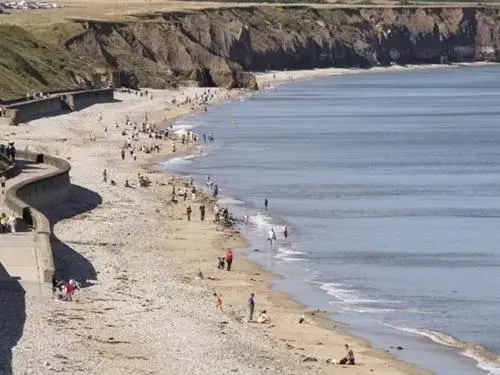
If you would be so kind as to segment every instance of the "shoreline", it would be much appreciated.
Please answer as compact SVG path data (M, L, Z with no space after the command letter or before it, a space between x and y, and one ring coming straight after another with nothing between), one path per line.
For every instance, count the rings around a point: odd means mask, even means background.
M404 66L396 65L388 67L375 67L366 69L348 68L332 68L292 71L271 71L264 73L256 73L259 90L273 89L280 85L284 84L340 75L351 74L361 74L391 72L403 72L419 70L452 69L451 68L471 67L500 66L500 63L480 61L469 63L433 64L425 65L421 64ZM426 339L433 343L446 348L450 348L456 351L457 356L465 357L474 363L478 370L487 373L490 366L485 358L494 363L498 363L499 356L478 345L461 341L450 336L449 338L454 343L449 342L445 339L434 339L433 335L449 337L444 333L423 330L424 333L417 333L418 330L392 328L401 333L410 332L420 338ZM391 352L373 348L370 339L364 337L362 332L358 333L349 332L349 324L336 321L332 312L324 311L313 318L315 324L322 324L322 328L329 330L334 330L338 333L346 335L372 350L379 353L373 355L404 363L403 369L408 371L407 365L413 371L428 373L433 372L418 365L401 359ZM287 293L274 289L271 284L273 280L280 279L284 277L249 259L250 252L243 256L248 261L258 266L262 270L273 275L268 287L270 292L274 292L278 295L283 295L294 302L308 313L313 312L310 308ZM249 239L243 236L246 245L243 251L250 249ZM478 356L474 353L482 353L482 357ZM277 304L281 297L276 297ZM170 171L166 173L176 173Z
M264 73L255 72L258 85L260 90L266 89L266 87L272 86L273 83L280 84L334 76L352 74L368 74L384 72L404 72L418 70L426 70L445 69L467 67L500 66L500 63L484 61L479 61L475 62L470 62L443 64L414 64L404 65L376 66L368 68L320 68L307 70L275 71L271 71Z
M185 221L185 203L170 204L171 181L179 181L183 178L160 170L158 162L192 153L192 148L179 146L179 151L172 155L169 142L159 141L163 150L158 154L139 154L138 162L119 160L119 150L125 139L112 125L116 120L122 124L125 114L139 122L145 110L153 121L171 123L195 112L187 105L165 111L169 98L199 94L207 89L185 88L180 90L152 90L156 100L143 99L129 94L116 94L121 102L92 106L80 112L31 122L12 131L16 144L65 158L72 164L72 184L83 188L74 194L68 207L58 208L65 213L53 228L61 246L55 248L56 268L83 280L90 273L83 268L95 268L99 276L91 287L81 290L75 303L54 302L49 296L28 296L25 334L14 350L13 373L43 373L49 368L72 374L83 370L88 374L135 374L142 373L177 374L183 372L197 374L220 368L220 374L233 373L235 368L241 374L325 374L335 372L336 366L324 363L327 358L340 359L345 355L343 345L347 343L353 346L359 365L338 370L350 374L384 373L390 375L424 375L430 372L369 346L368 341L343 332L331 318L322 313L306 316L306 324L298 325L297 320L308 309L287 294L272 290L272 283L278 276L241 256L244 240L238 233L222 229L211 221L212 213L209 208L206 221L200 222L197 206L206 200L187 201L193 205L193 221ZM256 294L256 312L267 309L271 320L269 325L246 323L246 297L251 290ZM216 270L216 259L229 247L236 248L232 273ZM209 105L215 105L231 97L232 101L248 92L213 89L218 95ZM134 180L138 171L150 177L152 184L148 191L138 187ZM212 294L214 290L222 295L225 311L221 314L216 312ZM118 183L114 188L102 182L101 173L105 167ZM204 280L194 280L199 267L206 276ZM133 189L122 187L125 179L133 181ZM83 212L75 213L75 206L88 205ZM140 144L151 144L156 142L141 138ZM108 136L103 135L103 126L110 128ZM96 142L90 140L92 134L98 134ZM103 122L95 121L101 111ZM72 358L72 363L67 363L64 358Z

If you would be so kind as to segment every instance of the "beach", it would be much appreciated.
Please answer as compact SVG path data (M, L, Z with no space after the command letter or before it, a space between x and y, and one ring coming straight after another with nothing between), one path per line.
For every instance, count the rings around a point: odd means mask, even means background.
M158 169L158 161L194 152L196 147L177 142L177 151L173 153L170 141L154 140L141 135L136 145L160 145L160 152L149 154L138 152L136 162L128 154L121 161L120 150L127 137L120 134L131 129L124 124L126 116L140 124L146 112L151 122L170 124L185 115L198 112L203 116L203 106L188 103L180 106L170 105L173 97L179 101L204 94L208 89L190 87L177 90L149 90L153 97L117 91L115 103L94 105L79 112L38 120L10 129L4 136L16 141L16 146L61 157L70 162L73 187L69 204L54 208L55 260L58 271L89 285L78 292L74 302L60 302L53 299L49 291L28 293L26 303L26 320L23 337L14 349L13 374L40 374L60 372L67 374L288 374L429 374L424 370L397 360L382 351L373 350L365 340L345 334L325 311L311 311L285 294L270 289L275 275L246 260L243 254L246 242L233 228L225 228L213 222L212 202L198 193L195 200L171 202L172 182L179 188L185 182ZM271 319L269 324L248 323L247 297L255 292L256 314L265 309ZM358 365L342 366L325 363L327 359L339 360L346 355L345 344L353 348ZM211 106L247 93L212 89ZM217 260L229 247L234 251L233 270L217 270ZM284 76L260 76L261 85L290 80L291 71ZM148 176L152 185L146 189L137 185L137 173ZM223 303L222 313L215 310L214 291L221 296ZM207 207L207 219L201 222L198 208L201 203ZM187 222L186 205L193 207L192 221ZM317 71L309 76L298 73L293 79L317 77ZM196 280L197 270L203 271L204 280ZM106 168L108 181L104 183L102 174ZM305 323L297 323L304 313ZM124 186L127 179L132 187Z

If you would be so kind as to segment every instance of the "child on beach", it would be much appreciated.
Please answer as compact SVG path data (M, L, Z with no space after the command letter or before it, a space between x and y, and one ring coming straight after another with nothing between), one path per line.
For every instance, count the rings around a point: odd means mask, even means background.
M222 300L220 296L215 292L214 292L213 296L216 297L216 310L220 312L222 312Z

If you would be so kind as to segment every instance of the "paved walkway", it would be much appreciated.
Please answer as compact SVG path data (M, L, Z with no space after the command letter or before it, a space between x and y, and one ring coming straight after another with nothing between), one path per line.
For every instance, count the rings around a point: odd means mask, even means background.
M28 229L23 222L20 226L19 230L16 234L8 233L0 233L0 281L8 281L14 279L24 282L40 282L37 262L34 247L34 233L32 229ZM7 189L17 183L35 176L41 176L55 169L45 164L38 164L22 160L19 160L17 164L20 169L20 173L16 176L8 180L6 184ZM0 213L5 212L8 216L12 215L12 211L5 206L5 195L0 195Z

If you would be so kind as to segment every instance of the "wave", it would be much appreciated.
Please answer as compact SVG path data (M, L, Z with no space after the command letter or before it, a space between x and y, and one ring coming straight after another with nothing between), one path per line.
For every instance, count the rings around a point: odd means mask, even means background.
M284 258L279 258L280 261L284 261L285 262L289 261L294 262L301 262L307 260L303 258L289 257L282 257Z
M279 246L277 252L274 256L274 258L285 261L303 261L307 260L306 258L302 257L299 256L307 254L301 251L295 250L294 250L288 247L285 247Z
M277 234L281 231L283 226L279 223L272 217L267 214L263 213L259 213L249 217L249 222L259 228L259 229L268 230L274 227Z
M372 299L363 298L358 295L355 290L351 289L346 285L341 284L337 283L322 283L319 288L323 290L329 295L334 297L337 301L347 305L377 304L392 304L401 303L401 301L394 300Z
M221 197L217 202L223 205L241 205L245 204L245 202L234 198L228 197Z
M166 168L174 166L187 165L191 164L196 157L201 155L199 154L191 154L186 156L171 158L169 159L160 163L161 166Z
M348 312L366 313L373 314L384 314L399 311L395 309L383 308L363 307L342 307L341 310Z
M173 129L174 133L185 133L190 130L200 125L201 124L195 123L191 124L174 124L172 127L172 131Z
M477 362L478 367L492 375L500 375L500 356L487 350L487 349L479 345L463 341L441 332L430 330L395 326L389 325L389 326L398 330L426 337L436 343L449 347L455 348L459 350L461 355L465 356L474 360Z
M208 155L208 153L204 151L204 149L199 146L198 146L196 152L183 156L178 157L174 157L159 163L160 166L167 169L170 167L175 166L179 166L188 165L192 163L194 159Z

